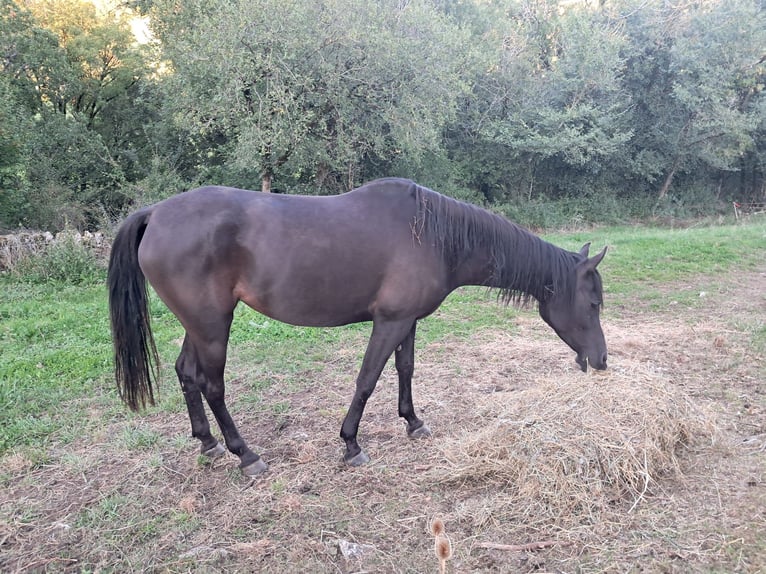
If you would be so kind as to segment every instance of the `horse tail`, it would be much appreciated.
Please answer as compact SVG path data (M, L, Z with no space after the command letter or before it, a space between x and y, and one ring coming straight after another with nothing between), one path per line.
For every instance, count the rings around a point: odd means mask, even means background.
M109 262L107 280L111 328L114 350L115 377L121 399L132 411L137 411L149 404L154 405L153 381L158 381L159 359L151 329L146 279L138 263L138 249L144 234L151 212L147 209L135 213L127 218L120 228L113 242Z

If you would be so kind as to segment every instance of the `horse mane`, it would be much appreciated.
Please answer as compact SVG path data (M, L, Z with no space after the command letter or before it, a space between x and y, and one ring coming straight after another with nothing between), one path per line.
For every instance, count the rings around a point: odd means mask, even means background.
M422 186L415 185L415 196L417 204L414 232L420 239L429 238L440 248L447 263L453 269L463 260L477 249L487 250L492 262L492 271L486 286L499 289L498 298L507 304L527 305L531 300L544 301L554 293L562 293L569 297L574 297L575 277L574 266L582 260L582 256L555 246L505 218L481 208L440 194Z

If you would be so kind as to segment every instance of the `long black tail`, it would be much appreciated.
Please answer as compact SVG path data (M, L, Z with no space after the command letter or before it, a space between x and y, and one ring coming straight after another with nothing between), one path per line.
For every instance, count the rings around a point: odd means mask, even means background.
M121 398L133 411L137 411L149 404L154 405L153 381L158 379L159 358L151 330L146 279L138 263L138 248L143 236L151 211L143 210L130 216L121 226L112 245L107 277L112 337L114 346L115 377Z

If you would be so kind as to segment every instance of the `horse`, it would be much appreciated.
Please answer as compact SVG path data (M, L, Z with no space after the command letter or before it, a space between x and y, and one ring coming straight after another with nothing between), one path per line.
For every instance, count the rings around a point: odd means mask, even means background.
M202 400L206 400L222 432L226 448L239 458L242 473L254 477L269 467L243 440L225 404L224 369L234 309L240 301L270 318L293 325L325 327L372 321L372 330L356 381L356 388L339 434L345 443L344 462L353 467L370 461L356 439L365 406L388 359L394 354L398 380L398 413L406 422L406 432L411 439L431 436L430 428L416 415L411 390L417 321L431 314L458 286L477 285L495 289L501 302L522 304L536 301L540 316L575 353L580 370L607 368L607 348L600 322L603 288L597 268L607 249L589 258L589 243L578 252L565 251L489 210L442 195L406 179L384 178L337 196L303 196L264 193L211 185L179 194L128 215L118 230L111 249L107 280L116 383L120 397L133 412L154 404L159 359L150 324L147 281L186 331L175 369L186 402L193 436L201 442L200 451L210 458L226 453L212 433Z

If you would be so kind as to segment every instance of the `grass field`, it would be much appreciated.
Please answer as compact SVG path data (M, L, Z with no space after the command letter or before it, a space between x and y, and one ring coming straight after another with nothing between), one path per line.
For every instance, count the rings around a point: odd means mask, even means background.
M610 371L600 377L577 373L570 353L533 312L502 308L485 289L461 289L419 327L413 390L435 437L423 442L407 441L396 412L393 367L387 368L362 422L360 438L374 461L362 469L347 469L338 463L343 447L337 435L369 331L368 324L325 330L285 326L243 308L236 315L227 370L230 406L242 432L273 467L254 483L238 475L234 456L211 463L198 457L172 367L183 330L159 301L152 303L153 326L164 363L160 405L139 416L121 406L113 385L105 287L98 283L70 286L55 282L33 284L4 275L0 287L0 571L411 572L439 571L426 523L437 514L443 519L455 551L448 572L766 571L766 389L766 222L675 229L640 227L603 228L545 237L564 247L577 250L584 241L611 247L601 269L607 294L603 322L610 350ZM509 417L541 418L556 397L532 401L536 389L597 389L594 399L631 381L706 415L704 429L678 449L676 466L647 477L645 490L632 496L614 484L599 483L599 491L611 497L608 509L577 508L536 490L537 518L523 512L495 459L494 475L468 473L460 455L468 438ZM535 541L551 542L534 552L499 547ZM358 559L340 551L351 543L363 553ZM510 403L529 407L523 415L508 410Z

